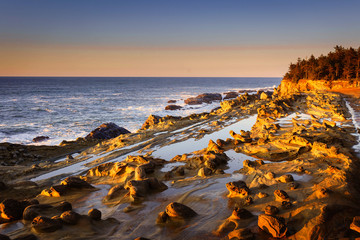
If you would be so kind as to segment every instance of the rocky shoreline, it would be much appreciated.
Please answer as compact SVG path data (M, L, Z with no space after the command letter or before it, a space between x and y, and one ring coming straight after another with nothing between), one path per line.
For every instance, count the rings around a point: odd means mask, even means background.
M209 113L195 114L185 117L159 117L152 114L137 133L124 132L117 137L87 140L79 139L73 142L65 142L60 146L25 146L10 144L1 144L2 161L16 160L0 167L1 180L0 185L0 239L31 239L242 239L267 239L278 238L301 239L320 239L355 238L360 237L360 209L357 203L360 199L359 171L360 167L358 153L354 147L359 143L358 132L346 101L358 107L360 99L346 97L338 93L318 91L306 91L286 92L284 86L270 94L260 93L252 95L245 93L235 98L221 102L221 107ZM250 122L250 117L255 120L246 131L245 124ZM190 102L198 102L197 97ZM204 146L202 139L207 140Z

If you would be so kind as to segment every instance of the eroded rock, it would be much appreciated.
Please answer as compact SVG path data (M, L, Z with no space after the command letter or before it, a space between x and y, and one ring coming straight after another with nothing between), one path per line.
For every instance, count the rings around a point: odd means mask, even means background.
M290 201L290 199L288 195L285 191L281 190L275 190L274 192L275 200L281 202L286 201Z
M239 197L243 198L248 196L250 192L250 189L249 189L244 181L239 180L239 181L230 182L226 184L226 187L229 191L228 197L230 198L235 197Z
M62 225L60 221L58 220L53 219L41 216L39 216L34 219L33 220L31 225L34 230L39 233L46 233L53 232L57 230L62 228Z
M286 236L287 231L287 227L283 218L279 217L271 216L272 215L260 214L258 218L258 224L259 228L268 233L273 237L276 238L281 238L285 236Z

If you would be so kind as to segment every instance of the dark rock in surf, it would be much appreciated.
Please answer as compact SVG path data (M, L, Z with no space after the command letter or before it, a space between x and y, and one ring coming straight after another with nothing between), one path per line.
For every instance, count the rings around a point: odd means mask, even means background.
M202 94L197 96L197 97L185 99L185 101L184 102L189 105L199 105L205 103L210 103L214 101L221 101L222 99L222 98L221 94L217 93L206 93Z
M229 99L233 99L237 97L238 97L239 94L236 92L229 92L225 93L224 101L225 100Z
M126 129L118 126L114 123L110 122L111 123L104 123L90 133L84 138L87 140L102 140L114 138L120 135L129 133L131 132Z
M46 140L50 138L47 136L38 136L32 139L34 140L31 141L38 143L36 142L41 142Z
M169 105L165 107L165 110L171 110L171 111L175 110L182 109L182 107L178 105Z

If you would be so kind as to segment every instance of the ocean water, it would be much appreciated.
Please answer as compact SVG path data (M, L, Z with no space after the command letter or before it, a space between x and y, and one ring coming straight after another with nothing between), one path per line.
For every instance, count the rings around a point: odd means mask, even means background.
M0 142L6 142L26 144L33 144L32 139L37 136L47 136L51 138L39 144L55 145L64 140L73 140L79 137L84 137L92 130L105 122L112 122L133 132L140 128L150 114L184 116L194 113L207 112L219 106L219 102L197 106L188 106L184 105L184 99L203 93L224 93L230 91L248 90L254 92L261 90L270 90L279 85L281 78L154 78L132 78L120 77L116 78L90 77L0 77ZM165 111L168 100L177 100L175 104L184 106L183 110Z

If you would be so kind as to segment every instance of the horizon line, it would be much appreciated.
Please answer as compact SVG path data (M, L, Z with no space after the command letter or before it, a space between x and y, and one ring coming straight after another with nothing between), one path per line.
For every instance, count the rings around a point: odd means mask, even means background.
M231 77L227 76L221 77L223 76L36 76L26 75L14 76L12 75L8 76L4 75L6 76L0 76L0 78L9 77L79 77L83 78L88 77L93 78L97 78L101 77L106 78L112 78L116 77L121 78L155 78L153 77L160 78L284 78L282 77L274 77L256 76L257 77L251 76L235 76Z

